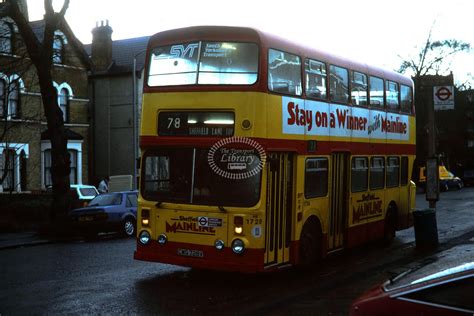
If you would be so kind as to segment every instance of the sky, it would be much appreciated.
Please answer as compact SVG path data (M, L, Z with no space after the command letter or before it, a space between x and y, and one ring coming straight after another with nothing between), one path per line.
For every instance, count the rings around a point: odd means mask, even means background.
M66 19L77 37L85 44L92 42L91 30L95 27L97 22L108 20L113 30L112 39L116 40L155 34L165 30L196 25L222 25L255 27L263 31L279 35L285 38L367 63L392 69L398 69L403 58L414 57L426 40L431 28L433 40L455 39L470 43L474 47L474 0L399 0L395 1L367 0L241 0L237 1L195 0L137 0L131 1L109 0L71 0L66 15ZM451 64L456 82L461 83L474 76L474 50L469 54L459 54ZM42 19L44 13L43 0L28 0L30 21ZM64 0L54 0L54 9L58 12Z

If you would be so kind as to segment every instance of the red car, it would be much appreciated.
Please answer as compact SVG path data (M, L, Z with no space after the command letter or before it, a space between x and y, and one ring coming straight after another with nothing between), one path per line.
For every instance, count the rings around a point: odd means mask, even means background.
M474 315L474 262L460 263L458 258L454 255L450 263L445 262L444 258L410 270L390 280L366 293L354 301L351 306L350 315L401 315L405 316L412 315Z

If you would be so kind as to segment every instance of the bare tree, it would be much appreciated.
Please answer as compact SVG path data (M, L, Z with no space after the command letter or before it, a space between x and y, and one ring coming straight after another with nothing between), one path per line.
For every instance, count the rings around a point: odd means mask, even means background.
M57 91L53 85L52 69L53 63L53 52L54 32L58 29L62 31L69 31L64 17L69 5L69 0L64 0L63 6L59 12L55 12L52 4L52 0L44 0L45 13L44 18L45 25L42 42L37 38L27 19L23 15L16 0L7 0L0 4L0 18L9 17L15 24L26 47L27 54L33 65L35 66L45 115L51 143L52 168L51 169L53 189L53 195L52 216L62 215L66 212L69 201L69 188L70 158L67 149L67 140L64 127L63 114L58 104ZM74 36L72 40L78 40Z
M453 57L460 52L469 52L471 48L469 43L464 42L460 40L452 39L441 40L433 41L432 37L432 33L435 23L433 23L425 43L416 56L409 56L406 58L400 56L402 63L398 71L404 73L411 70L415 79L431 74L440 75L448 71L453 61Z

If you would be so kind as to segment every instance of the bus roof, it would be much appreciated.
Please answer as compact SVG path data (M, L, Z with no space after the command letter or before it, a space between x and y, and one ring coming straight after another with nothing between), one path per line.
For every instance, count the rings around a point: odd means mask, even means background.
M391 70L366 64L349 58L336 55L304 44L293 42L275 35L261 31L257 29L248 27L218 26L194 26L189 27L164 31L151 36L148 45L149 50L157 46L168 45L175 43L196 41L200 40L219 41L255 42L261 46L264 50L272 48L295 54L339 66L344 67L370 75L381 77L389 80L393 80L409 86L413 86L413 82L411 78Z

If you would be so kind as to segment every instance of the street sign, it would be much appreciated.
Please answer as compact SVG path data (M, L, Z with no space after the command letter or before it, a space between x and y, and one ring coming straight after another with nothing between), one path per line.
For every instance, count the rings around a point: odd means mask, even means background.
M435 86L433 87L433 91L434 109L437 110L453 110L454 108L454 87L452 86Z

